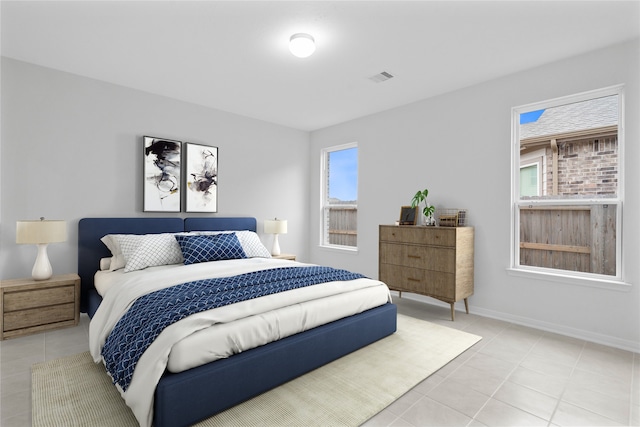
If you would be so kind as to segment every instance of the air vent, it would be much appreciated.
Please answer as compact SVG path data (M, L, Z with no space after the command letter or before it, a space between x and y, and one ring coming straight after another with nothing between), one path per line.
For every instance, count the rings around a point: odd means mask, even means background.
M379 73L368 78L375 83L380 83L390 79L394 77L393 75L388 72L384 71L380 73Z

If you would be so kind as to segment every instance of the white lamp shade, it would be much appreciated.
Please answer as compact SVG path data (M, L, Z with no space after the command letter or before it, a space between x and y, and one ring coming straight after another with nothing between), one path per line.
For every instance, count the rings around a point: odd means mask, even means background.
M303 33L298 33L291 36L290 39L289 49L294 56L301 58L305 58L311 55L315 50L315 40L311 35Z
M273 220L264 220L264 232L268 234L287 234L287 220L281 220L275 219Z
M16 243L21 244L43 244L59 242L63 242L67 240L67 235L66 222L61 220L28 220L24 221L17 221L16 230Z

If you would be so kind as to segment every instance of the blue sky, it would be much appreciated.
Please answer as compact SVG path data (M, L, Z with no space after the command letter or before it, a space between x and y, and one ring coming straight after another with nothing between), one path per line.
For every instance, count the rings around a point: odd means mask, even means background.
M546 110L543 109L520 114L520 124L524 124L537 121L542 114Z
M331 152L329 162L329 197L345 201L357 200L357 170L358 166L357 147Z

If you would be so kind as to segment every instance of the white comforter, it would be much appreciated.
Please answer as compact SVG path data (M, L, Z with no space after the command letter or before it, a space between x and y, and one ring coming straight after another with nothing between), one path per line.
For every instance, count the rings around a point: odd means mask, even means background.
M166 328L142 356L137 365L130 385L126 391L118 389L138 420L141 426L150 426L153 419L153 399L155 388L168 364L176 365L171 370L179 371L261 345L382 304L390 300L389 291L384 283L368 279L325 283L258 298L192 315ZM138 297L162 288L189 281L212 277L231 276L271 268L304 266L293 261L259 258L241 260L220 261L182 266L158 267L124 274L102 273L101 281L107 282L109 286L100 290L104 298L90 325L90 350L95 363L102 362L101 350L109 334L120 318ZM214 349L202 347L205 342L214 343Z

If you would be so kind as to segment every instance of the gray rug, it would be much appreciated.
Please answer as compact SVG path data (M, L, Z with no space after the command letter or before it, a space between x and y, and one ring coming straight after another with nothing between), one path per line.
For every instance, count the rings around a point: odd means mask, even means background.
M369 419L481 339L477 336L398 314L398 330L395 334L208 419L198 426L297 426L357 426ZM136 426L137 422L106 374L103 366L94 364L88 352L34 365L32 369L32 426Z

